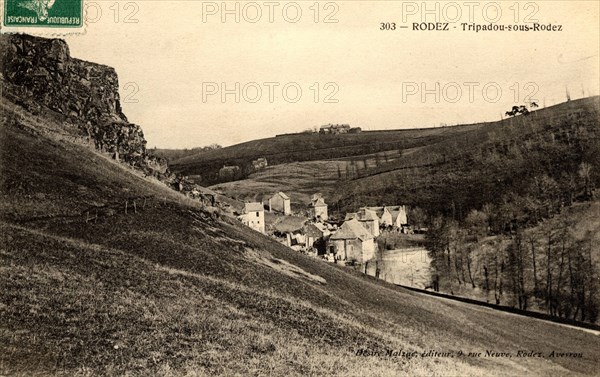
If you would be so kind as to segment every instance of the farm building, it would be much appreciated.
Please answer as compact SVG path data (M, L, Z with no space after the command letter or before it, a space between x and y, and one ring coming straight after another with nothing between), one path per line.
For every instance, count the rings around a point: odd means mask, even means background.
M373 258L375 251L375 244L373 235L356 219L352 219L343 223L339 230L332 234L327 245L329 253L334 254L337 260L352 261L363 263Z
M402 205L403 206L394 206L372 207L365 207L365 209L372 211L376 214L379 219L380 225L387 226L393 226L399 228L408 223L407 219L407 215L406 206Z
M282 192L278 192L268 199L269 211L276 211L284 214L285 215L291 215L291 204L289 196Z
M261 233L265 234L265 222L264 209L262 204L257 202L250 203L245 203L244 212L239 218L240 221L251 228Z
M324 134L341 134L348 133L351 129L350 125L346 124L328 124L320 127L319 133Z
M387 207L392 216L393 226L395 226L399 228L403 226L408 224L406 205L401 205L399 206L393 206Z
M324 201L320 194L314 194L311 200L310 207L310 211L312 216L318 221L324 221L328 219L328 205Z
M377 237L380 233L379 229L380 223L379 217L376 212L370 209L366 208L361 208L358 213L346 213L345 221L353 220L357 220L373 237Z
M304 233L306 237L306 247L309 248L313 247L318 242L323 240L332 233L327 229L327 227L321 223L310 223L305 225L304 229Z

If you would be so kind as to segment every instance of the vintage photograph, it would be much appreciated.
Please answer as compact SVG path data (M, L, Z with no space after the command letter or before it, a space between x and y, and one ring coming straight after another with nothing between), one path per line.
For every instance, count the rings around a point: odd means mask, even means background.
M35 0L1 0L0 5L0 376L600 376L600 1L366 1Z

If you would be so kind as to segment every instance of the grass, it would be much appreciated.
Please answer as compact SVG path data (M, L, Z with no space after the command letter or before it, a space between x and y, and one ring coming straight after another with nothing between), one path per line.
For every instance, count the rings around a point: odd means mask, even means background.
M473 209L479 209L486 203L500 204L503 196L511 192L524 196L530 193L528 186L534 176L548 175L564 185L564 175L576 173L578 165L584 160L594 166L599 164L598 155L599 135L598 128L600 97L592 97L564 103L533 112L528 116L490 123L464 134L452 135L440 142L428 144L391 162L369 170L360 177L340 185L333 202L337 202L342 211L349 211L361 205L376 205L387 200L425 208L432 214L441 213L461 220ZM595 185L600 178L596 171L591 177Z
M333 214L351 212L364 205L405 204L430 209L432 213L444 213L462 219L472 208L479 208L486 203L496 203L510 190L524 195L533 175L549 174L560 181L562 172L576 172L578 163L584 160L594 164L598 161L597 153L598 96L564 103L532 112L529 116L506 119L501 121L462 126L420 130L366 132L362 134L329 136L325 135L291 135L254 141L182 159L176 169L195 169L226 157L232 161L245 160L249 154L264 150L284 154L288 151L292 154L303 141L312 143L301 158L290 158L284 162L271 161L271 166L242 180L217 184L210 187L226 195L246 200L255 200L263 195L279 191L288 193L298 209L306 205L314 191L320 191L324 194ZM335 154L324 156L318 153L319 147L328 150L339 145L358 146L354 149L338 149ZM366 145L377 150L391 149L377 155L368 151ZM318 137L331 138L328 143L320 144ZM592 178L596 183L600 176L592 170Z
M429 375L465 376L494 375L593 375L600 359L598 337L578 330L432 298L408 292L345 267L337 266L297 253L225 216L217 219L207 215L199 205L73 142L29 130L61 125L26 115L4 118L2 124L0 254L0 374L35 376L144 375L178 376L225 375L346 375L350 376ZM492 350L514 352L519 349L577 351L585 356L581 359L558 359L386 357L386 349L423 351ZM119 203L137 196L149 197L146 206L135 213L118 210L87 223L81 213L91 205ZM358 349L368 349L382 355L356 356Z
M362 132L358 134L325 135L317 134L291 134L251 141L224 148L190 155L170 161L174 170L183 174L201 176L202 185L219 183L217 175L219 169L224 165L237 165L241 167L247 166L251 161L264 156L270 165L276 165L297 162L313 161L337 159L354 156L370 155L379 152L390 151L391 156L399 151L419 147L443 140L450 135L459 135L482 127L485 123L478 124L438 128L429 128Z
M338 182L338 167L345 175L347 161L311 161L309 162L298 162L267 167L266 169L252 174L245 180L217 184L209 187L224 195L248 201L261 201L263 197L267 197L277 192L282 191L289 195L294 208L306 208L313 194L318 190L327 198L331 196L336 189Z

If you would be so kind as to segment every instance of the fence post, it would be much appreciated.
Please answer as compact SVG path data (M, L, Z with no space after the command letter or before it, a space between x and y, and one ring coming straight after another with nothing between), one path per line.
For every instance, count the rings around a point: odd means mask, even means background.
M134 199L133 203L134 209L134 213L137 213L137 209L136 202Z
M88 223L89 219L89 211L86 211L86 221L85 219L86 223Z
M96 209L96 213L95 216L94 221L95 225L97 223L98 215L98 209Z
M145 208L146 202L146 197L144 197L144 200L142 208Z
M127 208L128 204L126 199L125 204L125 214L127 214Z

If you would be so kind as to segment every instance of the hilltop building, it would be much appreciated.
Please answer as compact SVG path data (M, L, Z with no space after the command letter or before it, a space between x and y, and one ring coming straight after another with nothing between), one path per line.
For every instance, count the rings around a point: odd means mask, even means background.
M373 258L375 254L375 244L373 235L356 219L352 219L343 223L339 230L332 234L328 241L327 248L328 252L334 255L336 260L351 261L358 263L363 263Z
M261 233L265 234L265 223L264 208L262 204L257 202L250 203L245 203L244 212L239 218L240 221L251 228Z
M322 134L342 134L349 133L350 129L351 129L350 125L346 124L328 124L320 127L319 133Z

